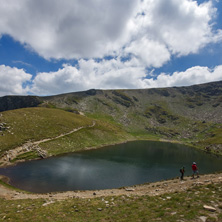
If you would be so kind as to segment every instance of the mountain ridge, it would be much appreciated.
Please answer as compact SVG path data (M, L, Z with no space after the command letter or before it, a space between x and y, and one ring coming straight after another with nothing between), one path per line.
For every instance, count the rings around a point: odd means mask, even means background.
M218 94L222 92L222 81L216 81L218 82L214 82L199 84L197 84L189 86L181 86L167 87L157 88L135 89L110 89L106 90L96 89L91 89L84 91L72 92L54 95L46 96L18 95L8 95L0 97L0 112L19 108L34 107L38 106L41 102L46 100L46 101L56 97L62 97L71 95L88 96L94 96L98 94L99 93L111 91L143 91L147 90L148 91L153 92L157 92L163 90L176 89L182 92L182 93L186 93L187 89L192 89L192 91L196 91L197 92L202 91L199 89L204 89L206 92L206 89L210 90L211 93L214 92L214 94ZM221 89L219 90L212 90L212 87L216 87ZM164 95L164 92L162 92L162 95Z

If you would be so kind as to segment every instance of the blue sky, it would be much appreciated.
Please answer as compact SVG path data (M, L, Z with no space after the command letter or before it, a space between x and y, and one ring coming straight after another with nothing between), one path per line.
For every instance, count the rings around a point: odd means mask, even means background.
M22 0L18 1L8 0L0 0L0 96L9 95L50 95L85 90L93 88L100 89L125 89L182 86L222 80L222 0L199 1L185 0L123 0L119 1L113 0L99 1L63 0Z

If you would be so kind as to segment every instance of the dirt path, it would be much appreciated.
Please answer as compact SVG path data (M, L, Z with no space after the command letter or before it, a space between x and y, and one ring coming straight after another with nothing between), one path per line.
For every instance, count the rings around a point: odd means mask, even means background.
M31 143L34 145L40 145L38 144L53 140L69 135L82 129L87 128L91 128L95 126L95 121L93 121L92 125L86 126L84 128L84 126L74 129L71 131L67 133L60 134L59 136L53 138L49 138L38 141Z
M24 154L24 153L32 151L36 151L40 157L44 158L48 157L48 155L46 151L41 149L39 146L40 143L42 143L60 138L71 134L85 128L91 128L95 126L95 122L94 120L92 124L88 126L84 126L77 128L74 129L67 133L59 134L61 135L52 138L48 138L33 142L28 142L19 147L16 148L11 150L6 151L0 158L0 165L3 166L8 166L14 164L16 163L11 163L11 160L15 159L18 155Z
M213 183L218 183L222 184L222 173L218 174L201 175L200 178L195 179L191 179L191 177L185 177L185 181L181 181L178 179L176 179L147 184L139 185L131 187L127 187L119 189L96 190L92 191L71 191L58 193L38 194L28 194L21 192L15 191L4 186L0 184L0 197L10 200L23 199L34 199L43 198L49 201L62 200L70 198L87 198L104 197L109 196L132 195L139 195L137 196L145 195L154 196L166 193L178 192L185 191L192 187L205 185ZM1 175L0 178L1 180Z

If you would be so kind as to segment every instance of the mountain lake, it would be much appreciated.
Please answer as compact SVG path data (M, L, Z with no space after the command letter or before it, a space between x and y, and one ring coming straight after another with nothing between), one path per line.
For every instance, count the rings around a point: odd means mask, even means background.
M10 178L10 184L21 189L37 193L42 193L58 191L88 190L92 190L116 188L135 185L150 182L154 182L179 177L180 175L179 169L185 165L185 176L192 175L191 164L196 161L200 174L214 173L222 170L222 158L193 148L178 144L162 142L142 141L134 141L122 144L103 147L103 148L84 151L49 158L41 160L36 160L19 163L15 166L0 168L0 175L4 175Z

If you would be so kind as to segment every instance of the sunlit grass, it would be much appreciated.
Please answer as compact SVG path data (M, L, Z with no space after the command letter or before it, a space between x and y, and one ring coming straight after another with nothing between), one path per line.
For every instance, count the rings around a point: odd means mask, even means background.
M24 109L19 109L10 111L2 112L2 116L0 119L1 122L5 123L8 128L7 130L3 131L3 136L0 136L0 149L2 153L2 151L14 148L28 141L36 141L57 136L63 133L66 133L76 128L83 126L87 126L92 124L92 120L86 117L57 109L41 108L26 108Z
M43 149L47 150L48 153L54 155L82 150L86 148L92 148L99 147L115 143L120 143L133 138L133 137L128 134L124 131L115 125L113 125L107 122L96 120L95 122L95 126L85 128L64 137L54 140L40 144L40 145Z

